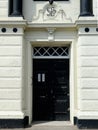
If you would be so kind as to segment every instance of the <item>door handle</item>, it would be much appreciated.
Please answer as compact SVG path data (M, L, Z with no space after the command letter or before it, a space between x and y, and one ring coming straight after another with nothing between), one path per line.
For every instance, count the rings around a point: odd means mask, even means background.
M46 98L46 96L40 96L40 98Z
M38 73L38 82L41 82L41 75L42 74Z
M42 82L45 82L45 74L43 72L42 77Z
M43 73L44 74L38 73L37 76L37 81L40 82L45 82L45 74Z
M51 89L50 93L53 94L53 90Z
M53 96L53 99L55 99L55 96Z

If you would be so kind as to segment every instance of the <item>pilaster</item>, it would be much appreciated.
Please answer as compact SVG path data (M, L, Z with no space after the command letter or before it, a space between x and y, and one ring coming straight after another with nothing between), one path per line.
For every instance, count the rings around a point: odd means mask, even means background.
M85 127L90 128L98 127L97 122L96 124L98 117L98 94L97 96L98 90L98 69L98 62L97 64L98 58L98 45L97 40L98 42L98 37L97 20L93 17L80 17L78 21L76 22L78 30L78 34L77 51L77 87L78 93L77 91L78 97L77 96L78 102L78 106L77 119L78 117L77 124L79 128L81 128Z

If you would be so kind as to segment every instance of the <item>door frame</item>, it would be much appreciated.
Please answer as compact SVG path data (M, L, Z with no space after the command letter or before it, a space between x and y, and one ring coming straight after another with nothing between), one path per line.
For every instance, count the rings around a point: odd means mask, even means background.
M27 63L26 67L27 69L27 86L26 91L27 93L26 102L27 100L26 105L27 106L26 115L30 116L29 117L29 124L31 124L33 120L33 116L32 118L33 112L32 114L33 109L32 104L33 106L32 102L33 98L31 97L33 97L32 93L33 83L32 79L33 79L32 73L33 69L32 66L33 68L32 57L32 53L33 47L42 46L40 47L45 46L64 46L69 45L70 47L70 51L69 66L69 83L70 99L70 121L72 125L74 124L75 110L74 111L75 107L75 87L74 89L75 85L74 86L75 82L75 77L74 73L75 67L75 63L74 59L75 55L75 44L73 44L73 41L58 42L54 42L54 44L49 44L49 42L45 42L45 44L43 41L43 44L39 42L35 42L29 41L27 44L27 51L26 49L27 61L26 59Z

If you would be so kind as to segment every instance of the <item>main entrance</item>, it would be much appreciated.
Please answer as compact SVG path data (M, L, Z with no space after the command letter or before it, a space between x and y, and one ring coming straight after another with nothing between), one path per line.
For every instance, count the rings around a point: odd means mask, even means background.
M38 121L56 120L60 121L62 120L66 121L69 120L70 113L69 98L69 61L68 57L67 59L59 58L61 59L55 58L46 59L48 58L42 59L40 59L36 58L38 59L33 59L33 120Z

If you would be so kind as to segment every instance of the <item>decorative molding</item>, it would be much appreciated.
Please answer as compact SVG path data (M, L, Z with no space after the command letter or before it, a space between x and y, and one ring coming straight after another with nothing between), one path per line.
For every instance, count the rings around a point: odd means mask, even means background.
M71 17L66 15L66 13L58 4L54 3L52 5L48 4L45 5L43 9L41 9L38 11L38 15L34 17L33 18L32 22L35 23L42 23L40 22L49 23L55 23L53 22L58 23L72 23L72 18Z
M5 27L11 27L15 26L22 27L24 28L27 24L27 21L20 18L19 19L17 18L18 19L12 18L14 19L10 18L12 19L1 19L0 22L0 27L4 26Z
M96 17L79 17L79 18L76 22L76 26L79 27L81 26L82 27L88 26L86 27L90 26L97 27L98 22L97 21Z
M48 34L48 41L52 42L53 40L54 42L54 31L57 29L55 28L47 28Z
M17 26L13 27L6 27L2 26L1 28L0 26L0 36L3 35L3 36L6 35L18 35L16 36L20 35L23 35L24 33L24 29L21 27L15 27Z

